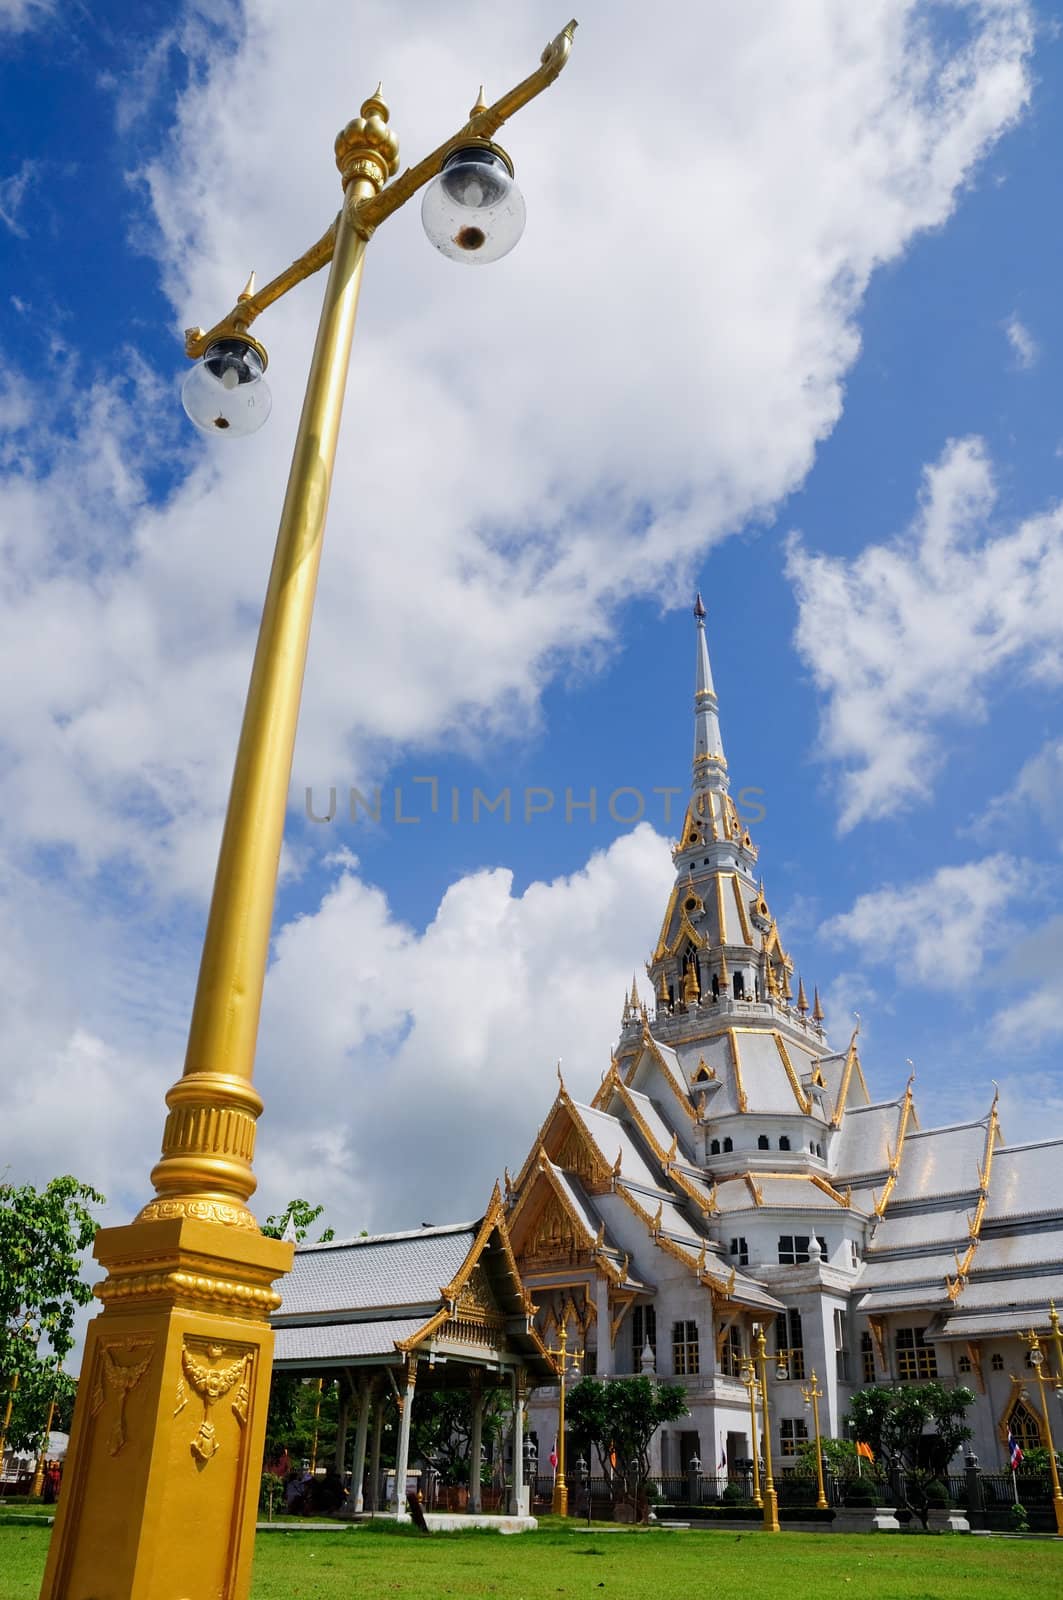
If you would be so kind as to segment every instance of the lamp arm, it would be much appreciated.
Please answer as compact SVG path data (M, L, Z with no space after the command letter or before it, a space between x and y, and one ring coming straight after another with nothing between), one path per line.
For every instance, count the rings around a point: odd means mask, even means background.
M573 19L543 51L539 68L489 107L475 110L464 127L424 159L371 196L358 199L354 185L348 190L348 218L357 233L367 239L376 227L440 172L447 157L468 138L489 139L504 122L556 80L568 60L577 23ZM199 360L212 343L244 334L258 315L292 288L330 263L334 252L337 224L335 220L323 236L279 275L247 298L241 297L233 309L208 331L196 326L185 331L185 354L191 360Z
M474 111L469 120L459 131L416 165L407 169L378 193L359 201L350 207L350 220L358 232L369 233L441 171L447 157L469 139L490 139L503 123L555 81L568 60L577 23L574 19L543 51L540 66L524 80L489 107Z
M202 357L208 347L217 340L235 336L247 329L257 316L296 285L329 264L334 253L337 223L335 219L320 239L276 277L248 298L241 298L230 312L208 332L198 327L185 330L185 352L189 359L196 360Z

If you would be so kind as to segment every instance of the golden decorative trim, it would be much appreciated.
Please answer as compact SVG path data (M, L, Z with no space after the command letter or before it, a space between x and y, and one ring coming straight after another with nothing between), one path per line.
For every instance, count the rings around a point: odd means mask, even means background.
M772 1030L772 1035L781 1061L784 1068L792 1091L799 1107L803 1114L807 1115L811 1113L812 1107L811 1098L804 1093L779 1031Z
M111 1277L93 1288L93 1294L106 1305L129 1299L169 1298L178 1303L200 1305L216 1311L256 1316L255 1320L266 1320L282 1304L282 1297L275 1289L176 1270L168 1270Z
M836 1189L828 1180L817 1174L808 1174L806 1180L826 1194L837 1203L846 1208L851 1208L851 1186L844 1193Z
M897 1180L908 1124L912 1114L913 1103L912 1078L909 1079L902 1102L897 1133L896 1151L891 1154L887 1144L887 1153L889 1160L889 1168L887 1180L882 1193L875 1204L874 1215L881 1217L884 1213Z
M233 1353L221 1344L197 1339L196 1343L201 1346L207 1362L200 1360L193 1354L190 1341L186 1341L182 1349L182 1369L191 1387L203 1405L202 1417L190 1445L191 1455L205 1467L222 1448L211 1415L214 1405L240 1383L241 1388L231 1408L241 1430L246 1424L249 1389L245 1378L252 1351L246 1349L222 1368L209 1365ZM184 1378L179 1383L176 1417L184 1407Z
M745 904L741 892L737 873L732 873L731 878L739 919L745 944L751 948L755 946L750 924L748 918Z
M648 1028L644 1028L643 1044L657 1061L674 1096L691 1122L696 1122L697 1114L689 1099L689 1093L685 1085L680 1083L676 1078ZM640 1059L634 1065L632 1072L628 1077L627 1083L630 1087L636 1069L640 1063Z
M736 1096L737 1108L740 1113L745 1113L748 1108L748 1102L743 1083L739 1050L735 1028L726 1029L731 1054Z
M859 1022L853 1031L848 1048L831 1123L831 1127L835 1129L840 1127L844 1115L849 1087L854 1064L856 1057L856 1039L859 1032Z

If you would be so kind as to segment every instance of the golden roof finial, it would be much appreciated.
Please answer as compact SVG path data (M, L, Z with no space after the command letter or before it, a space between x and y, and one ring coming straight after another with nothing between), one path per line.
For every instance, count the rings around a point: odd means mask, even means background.
M557 1078L560 1088L561 1094L566 1094L564 1082L561 1069L563 1060L559 1057L556 1064L556 1070Z
M633 975L631 990L631 1002L632 1009L638 1009L640 1003L640 999L637 986L637 979L635 973Z
M916 1076L916 1071L914 1063L911 1058L906 1058L906 1064L909 1068L909 1075L906 1085L906 1094L910 1095ZM856 1032L859 1032L859 1019L858 1026ZM854 1032L854 1040L857 1034Z
M799 977L799 988L797 1002L797 1009L803 1014L807 1012L809 1008L806 994L803 982L803 977Z
M697 1002L700 997L700 989L697 975L696 960L688 966L684 977L682 994L684 1002L689 1005Z
M818 985L814 990L813 1020L820 1024L824 1019L825 1015L818 992Z
M861 1015L858 1011L854 1011L853 1015L856 1021L856 1025L851 1039L855 1042L855 1038L859 1035L861 1026Z
M252 299L255 293L256 279L256 275L253 269L250 273L244 288L238 296L238 304L246 303Z
M792 989L790 983L788 970L784 962L782 969L782 986L781 993L784 1000L788 1000L792 999Z
M485 99L484 85L480 84L477 99L469 114L471 119L489 108Z
M719 983L722 991L726 990L730 982L728 969L725 952L721 944Z
M618 1150L618 1154L612 1169L612 1175L615 1179L621 1175L622 1159L622 1147Z

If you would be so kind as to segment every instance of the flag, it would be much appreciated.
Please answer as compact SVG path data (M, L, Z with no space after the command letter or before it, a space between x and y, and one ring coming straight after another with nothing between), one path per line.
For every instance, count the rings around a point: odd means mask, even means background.
M723 1435L721 1433L721 1451L718 1466L718 1472L726 1471L727 1463L726 1447Z
M1014 1474L1023 1459L1023 1452L1018 1442L1009 1427L1007 1439L1011 1470Z
M557 1439L555 1435L555 1439L549 1457L550 1464L555 1473L557 1469L559 1460L557 1445Z
M857 1455L873 1463L875 1458L869 1444L863 1441L857 1441L856 1446Z

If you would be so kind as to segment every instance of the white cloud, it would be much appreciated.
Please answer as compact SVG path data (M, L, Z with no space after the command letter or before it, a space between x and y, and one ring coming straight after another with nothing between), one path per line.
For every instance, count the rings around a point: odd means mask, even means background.
M0 35L7 33L15 34L28 31L51 15L55 8L55 0L0 0Z
M1057 683L1063 674L1063 614L1055 598L1063 589L1063 507L1057 505L1005 532L993 528L995 486L984 444L976 438L949 442L939 461L926 470L919 512L909 530L890 544L866 546L853 560L811 554L798 538L791 541L787 569L800 605L796 645L828 699L820 730L823 755L846 766L841 781L841 827L886 816L929 797L947 730L984 717L987 699L1006 666L1040 683Z
M1032 368L1039 358L1040 352L1039 346L1030 331L1014 312L1004 325L1004 330L1017 365L1024 370Z
M1004 912L1028 885L1029 867L1012 857L1000 853L957 867L941 867L930 878L901 887L890 886L859 896L850 911L828 919L820 931L835 944L854 949L867 964L893 966L902 982L936 990L962 990L978 976L988 955L1005 945L1013 929Z
M971 830L977 834L985 835L1002 826L1023 826L1031 815L1037 818L1063 849L1063 739L1049 740L1023 764L1012 787L991 801L985 812Z
M25 237L27 231L20 218L21 208L27 192L36 175L37 163L27 160L22 162L18 172L0 180L0 221L14 234L19 237Z
M798 11L688 7L682 51L645 49L644 17L633 4L592 5L566 74L506 132L529 200L530 227L520 249L488 272L461 272L426 246L412 205L372 240L305 693L294 786L354 780L397 748L528 730L543 686L565 656L608 650L611 606L636 591L675 597L703 549L798 485L841 411L843 379L859 348L857 317L870 272L947 215L982 154L1027 104L1030 13L1019 1L960 5L967 33L932 40L914 4L811 0ZM129 857L164 893L207 891L222 783L228 769L321 284L302 285L257 326L271 348L275 409L267 432L226 449L165 445L178 481L165 506L150 504L151 437L176 404L169 384L77 373L96 401L65 438L41 428L0 483L7 580L0 575L0 649L15 664L3 728L0 797L10 844L72 849L82 866ZM320 233L339 200L331 140L353 105L352 82L385 76L407 157L432 147L467 110L469 40L490 89L525 73L557 19L538 3L515 18L477 0L447 12L412 4L402 31L382 3L359 11L357 56L330 0L298 7L259 4L230 41L185 29L190 71L171 138L143 172L156 248L181 326L220 315L255 264L262 280Z
M339 1228L384 1227L477 1214L504 1167L522 1161L556 1089L555 1064L560 1055L571 1093L589 1098L607 1069L624 996L666 900L673 872L667 843L645 823L593 857L580 872L514 893L509 870L474 872L450 887L423 933L395 919L383 892L359 880L348 860L315 910L281 929L267 988L256 1080L266 1102L256 1161L259 1215L279 1209L295 1192L326 1203ZM21 926L0 898L6 1047L21 1066L0 1074L0 1115L7 1149L31 1178L69 1169L103 1188L118 1216L146 1200L147 1173L157 1155L164 1114L163 1093L180 1071L180 1009L191 977L160 947L150 965L124 972L113 930L101 925L81 967L83 992L73 996L63 978L67 949L88 936L84 925L64 930L51 966L35 969L32 958L52 910L46 903ZM105 1039L77 1022L103 973L104 998L95 1005ZM142 996L137 1010L123 1010L132 993Z

